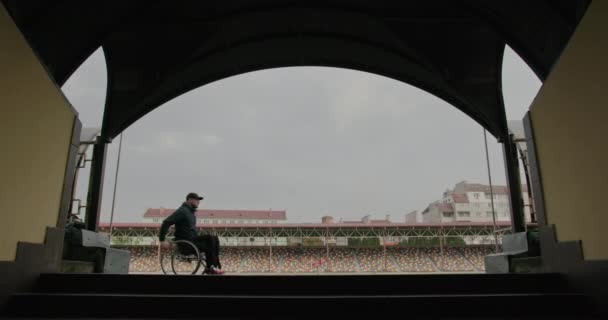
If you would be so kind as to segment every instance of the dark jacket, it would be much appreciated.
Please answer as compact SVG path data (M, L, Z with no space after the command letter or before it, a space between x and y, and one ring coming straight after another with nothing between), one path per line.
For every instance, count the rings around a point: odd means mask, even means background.
M196 227L196 218L195 214L196 210L188 203L183 203L176 211L164 220L161 226L159 238L160 241L164 241L167 233L170 226L175 225L175 239L190 240L197 236Z

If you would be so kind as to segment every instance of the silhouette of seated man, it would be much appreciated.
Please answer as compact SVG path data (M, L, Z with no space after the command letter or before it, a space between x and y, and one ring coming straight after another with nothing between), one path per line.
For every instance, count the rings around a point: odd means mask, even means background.
M203 274L223 274L219 257L219 241L218 237L207 233L198 234L196 230L196 211L199 206L200 202L204 198L195 193L189 193L186 197L186 201L172 214L164 220L161 226L159 238L161 247L166 247L169 245L165 242L165 238L170 226L175 225L175 240L186 240L195 244L199 250L205 254L207 264ZM181 253L186 255L193 254L192 250L186 245L182 245L178 247Z

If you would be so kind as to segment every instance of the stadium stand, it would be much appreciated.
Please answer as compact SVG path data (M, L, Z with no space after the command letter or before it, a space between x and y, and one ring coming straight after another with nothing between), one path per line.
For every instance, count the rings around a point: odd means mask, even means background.
M359 270L358 264L354 254L356 254L355 249L347 248L330 248L330 257L329 262L326 266L324 270L327 272L358 272Z
M431 248L425 249L427 253L439 269L444 272L454 272L473 271L474 267L469 263L459 251L455 248L445 247L447 248L443 248L443 252L438 248Z
M388 250L394 258L402 272L432 272L436 271L425 249L413 248L392 248Z
M156 272L160 271L159 260L156 247L124 247L121 249L126 249L131 251L131 255L129 268L129 272Z
M271 261L270 270L269 269L269 248L247 248L246 254L244 258L243 265L241 272L246 273L255 273L278 272L279 270L279 255L273 254Z
M421 248L395 247L387 248L386 255L386 271L385 266L383 248L344 248L330 247L328 260L326 248L309 248L273 247L272 266L269 271L269 249L257 247L223 247L221 251L221 257L223 269L231 273L284 273L289 274L323 272L331 273L412 272L484 272L484 256L494 251L492 246L471 246L469 247L445 247L442 254L440 248ZM137 272L150 273L160 272L159 260L156 246L129 246L131 247L120 247L131 251L130 272Z
M280 271L284 273L309 273L317 271L316 263L324 256L323 249L317 248L280 248L276 251L283 257L283 262Z
M493 246L474 246L470 247L465 247L459 248L466 259L470 261L476 269L478 271L485 271L484 256L493 253L495 251Z
M228 272L240 272L241 264L247 253L247 250L243 248L227 247L223 247L220 252L221 256L222 269Z
M357 250L357 256L361 272L399 272L398 268L395 264L388 251L385 257L383 248L361 248Z

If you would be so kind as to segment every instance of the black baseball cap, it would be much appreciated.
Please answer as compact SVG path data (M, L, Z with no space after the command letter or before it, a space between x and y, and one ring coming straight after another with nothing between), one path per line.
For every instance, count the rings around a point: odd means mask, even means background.
M203 197L198 195L199 194L195 193L192 192L188 194L186 198L187 200L190 199L194 199L203 200Z

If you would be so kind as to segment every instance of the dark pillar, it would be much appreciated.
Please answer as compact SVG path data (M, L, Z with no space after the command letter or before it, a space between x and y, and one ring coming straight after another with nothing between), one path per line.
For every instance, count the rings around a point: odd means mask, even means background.
M503 140L503 150L506 174L510 197L511 217L513 232L522 232L526 231L525 218L523 208L520 174L517 149L515 144L513 141L513 136L510 135Z
M86 206L86 229L93 231L97 231L100 214L103 184L107 146L111 139L101 137L97 137L96 145L94 145L92 159L88 193Z
M529 165L530 193L532 197L534 210L539 226L543 226L547 225L544 201L544 193L542 187L542 181L538 163L533 127L532 127L530 111L526 115L524 118L524 126L527 144L527 157Z

